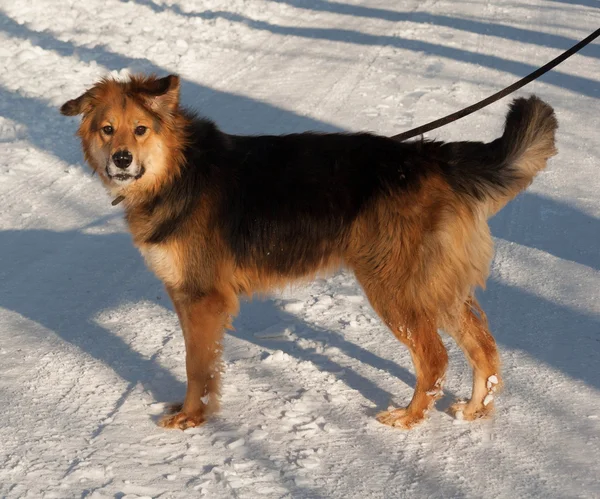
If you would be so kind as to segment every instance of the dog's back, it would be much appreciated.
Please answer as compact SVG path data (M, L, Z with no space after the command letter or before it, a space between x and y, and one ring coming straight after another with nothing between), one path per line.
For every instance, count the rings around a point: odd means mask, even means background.
M473 142L446 143L421 141L403 143L370 134L298 134L285 136L231 137L223 142L222 164L216 166L214 181L218 185L216 222L238 269L250 268L255 279L262 274L271 282L274 275L287 279L311 274L326 266L347 265L353 268L364 266L362 260L394 266L393 273L406 289L414 288L428 294L431 308L436 308L462 296L475 285L483 285L491 257L491 242L486 220L528 185L554 152L554 132L557 125L551 108L536 98L515 100L511 107L502 137L488 144ZM453 285L444 286L449 299L440 301L425 283L445 272L431 270L437 266L448 267L457 274ZM449 255L463 248L460 261L448 262Z

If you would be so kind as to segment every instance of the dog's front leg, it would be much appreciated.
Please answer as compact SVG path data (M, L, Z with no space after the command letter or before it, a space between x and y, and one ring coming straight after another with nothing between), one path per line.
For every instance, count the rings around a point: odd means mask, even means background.
M221 369L222 338L224 329L228 322L230 314L229 308L225 299L220 293L214 292L199 298L182 297L174 293L170 292L183 332L186 350L187 389L184 404L172 406L174 414L164 417L160 423L162 427L184 429L200 425L206 421L207 417L218 409L219 401L219 388Z

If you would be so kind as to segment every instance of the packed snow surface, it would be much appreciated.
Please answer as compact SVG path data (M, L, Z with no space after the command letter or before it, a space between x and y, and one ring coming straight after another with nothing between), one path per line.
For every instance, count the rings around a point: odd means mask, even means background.
M228 497L250 498L531 497L600 497L600 489L600 81L600 45L596 42L518 94L535 93L555 107L559 121L558 154L530 188L490 222L498 247L487 291L479 294L498 342L503 363L504 392L494 396L497 409L494 419L469 423L451 418L443 409L470 393L471 373L460 351L446 338L451 360L443 397L424 424L409 432L382 426L373 418L379 410L408 403L415 381L409 353L380 323L351 274L345 272L244 304L234 330L226 338L222 413L204 426L183 432L164 430L155 424L168 403L182 400L185 387L184 346L176 317L159 281L146 269L124 226L121 213L86 167L75 134L77 119L62 117L56 109L104 75L139 71L182 75L182 99L232 133L286 133L306 130L398 133L478 101L548 61L600 26L600 3L596 0L405 0L203 0L147 0L0 1L0 496L41 498ZM427 135L449 140L491 140L501 132L507 98L465 119Z

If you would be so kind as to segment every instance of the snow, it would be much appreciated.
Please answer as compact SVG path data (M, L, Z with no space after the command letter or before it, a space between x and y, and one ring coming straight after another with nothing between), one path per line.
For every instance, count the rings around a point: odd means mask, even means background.
M492 392L495 392L497 388L495 385L499 384L498 378L496 375L492 375L488 377L486 384L487 389ZM484 405L486 405L485 402Z
M388 405L399 407L409 402L415 380L409 353L378 320L351 274L342 273L244 304L225 345L225 372L221 413L201 428L168 432L155 424L170 402L181 401L185 390L184 346L177 320L165 292L132 246L121 215L85 165L75 136L76 120L59 116L58 107L106 74L124 75L132 71L181 74L183 99L231 133L284 133L308 130L369 130L392 135L466 106L510 84L597 29L600 13L597 0L507 0L459 2L448 0L333 0L208 0L201 2L172 0L2 1L0 5L0 402L0 497L121 497L260 497L597 497L600 493L600 240L599 161L600 43L593 44L518 94L536 93L555 107L559 119L558 154L530 188L490 222L498 247L487 290L479 295L501 350L504 391L495 397L496 415L490 421L458 422L444 412L455 399L468 397L472 375L460 351L445 337L451 358L443 396L424 424L408 432L380 425L374 416ZM509 100L505 99L467 118L428 135L450 140L490 140L498 135Z

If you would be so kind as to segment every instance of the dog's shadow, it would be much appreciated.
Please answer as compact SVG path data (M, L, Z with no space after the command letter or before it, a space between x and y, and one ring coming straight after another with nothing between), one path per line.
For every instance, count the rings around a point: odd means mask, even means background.
M104 310L118 307L123 303L143 300L156 301L162 291L160 283L146 270L128 235L121 233L95 235L74 231L59 232L48 230L5 230L0 233L0 274L2 281L0 292L0 307L11 310L53 332L63 340L77 347L87 354L107 365L132 386L140 383L157 400L172 400L175 392L181 396L185 393L185 386L176 376L154 359L141 354L123 339L100 325L95 319Z
M600 271L600 254L597 243L600 232L600 220L568 204L544 197L534 193L528 192L519 196L505 207L500 213L490 220L490 227L494 236L526 246L541 250L562 259L572 261L591 268Z
M229 334L252 343L268 351L279 350L301 361L309 361L321 371L333 374L350 388L356 390L376 407L368 409L369 413L373 414L386 407L393 400L398 403L402 403L395 394L387 391L368 377L344 365L322 350L332 348L351 360L355 359L377 370L384 370L410 387L414 387L416 378L406 366L401 366L390 360L381 357L357 344L347 340L341 333L315 325L283 310L278 300L268 298L242 302L240 315L235 324L237 328ZM294 337L289 339L286 335L262 338L260 333L264 330L275 332L289 328L294 332ZM382 327L397 345L398 349L403 348L400 342L394 339L389 331ZM308 347L293 340L296 338L309 341ZM444 407L443 402L438 408Z
M185 386L177 376L160 364L154 356L143 355L122 338L100 325L96 319L103 311L119 307L123 304L144 301L152 302L172 309L162 285L145 267L128 234L118 233L99 235L75 231L58 232L47 230L9 230L0 232L0 274L3 284L0 290L0 306L13 311L55 333L63 340L78 347L85 353L109 366L132 387L139 383L158 401L176 401L183 398ZM326 355L310 349L300 349L293 342L258 338L255 333L277 320L287 324L293 323L299 334L308 338L324 338L325 342L335 346L348 355L380 369L386 369L408 385L414 385L414 376L406 369L379 357L347 341L337 333L319 328L281 310L274 300L258 300L242 303L241 317L236 324L237 328L231 334L265 349L279 349L298 359L314 363L319 369L333 373L376 405L382 406L388 403L392 395L358 373L342 367Z

